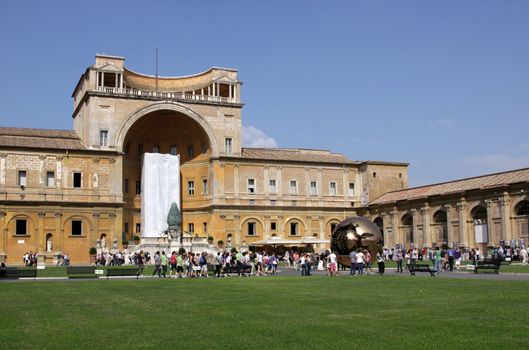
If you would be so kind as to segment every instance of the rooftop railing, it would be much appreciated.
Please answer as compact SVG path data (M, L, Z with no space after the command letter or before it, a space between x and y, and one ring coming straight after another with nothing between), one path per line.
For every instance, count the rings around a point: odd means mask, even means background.
M207 95L191 94L183 92L168 92L143 90L128 88L121 88L98 86L95 91L119 95L143 97L175 100L181 100L200 101L211 102L234 103L238 103L237 99L232 97L228 97Z

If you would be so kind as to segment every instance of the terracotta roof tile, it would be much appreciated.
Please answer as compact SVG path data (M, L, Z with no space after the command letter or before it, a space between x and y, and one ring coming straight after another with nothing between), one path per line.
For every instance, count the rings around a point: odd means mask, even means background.
M30 129L26 128L4 128L0 128L0 147L34 148L54 149L83 150L87 149L83 144L75 131L67 130Z
M287 161L323 163L355 164L361 163L359 162L352 161L341 154L331 153L329 151L317 150L293 149L273 148L266 149L254 148L243 148L241 158L246 159L266 160Z
M522 182L529 182L529 168L515 170L470 178L435 184L386 193L369 204L380 204L394 202L404 200L411 200L429 196L442 195L478 189L491 188Z

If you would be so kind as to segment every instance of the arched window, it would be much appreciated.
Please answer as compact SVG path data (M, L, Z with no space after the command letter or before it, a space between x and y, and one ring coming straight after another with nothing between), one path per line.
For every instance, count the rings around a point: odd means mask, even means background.
M473 220L487 220L487 210L485 207L478 205L472 209L471 214Z
M446 212L442 210L439 210L434 213L434 222L438 224L445 223L447 222L447 216Z
M528 216L529 214L529 201L525 200L523 200L517 204L515 209L516 211L516 215L519 216Z
M401 219L402 225L405 226L412 226L413 224L413 219L411 215L409 214L405 214Z
M379 229L382 235L383 235L383 219L380 217L378 217L373 221L374 223Z

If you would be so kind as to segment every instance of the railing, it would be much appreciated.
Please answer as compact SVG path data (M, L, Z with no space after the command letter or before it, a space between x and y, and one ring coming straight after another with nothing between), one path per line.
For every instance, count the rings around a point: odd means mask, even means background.
M95 91L114 94L118 95L122 95L144 97L165 99L180 100L187 100L198 101L215 102L234 103L238 103L237 99L228 97L205 95L197 95L181 92L164 92L156 91L142 90L127 88L121 88L98 86Z

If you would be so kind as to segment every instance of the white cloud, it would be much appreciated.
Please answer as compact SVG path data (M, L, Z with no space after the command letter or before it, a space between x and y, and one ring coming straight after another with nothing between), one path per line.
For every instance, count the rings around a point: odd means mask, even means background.
M271 137L265 134L263 131L252 126L243 126L242 129L243 146L247 147L260 148L274 148L278 147L277 142Z

